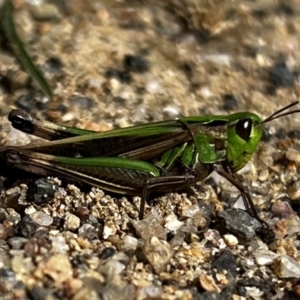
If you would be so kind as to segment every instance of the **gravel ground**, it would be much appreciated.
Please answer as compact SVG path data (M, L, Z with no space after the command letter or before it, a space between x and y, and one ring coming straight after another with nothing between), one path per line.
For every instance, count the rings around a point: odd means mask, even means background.
M145 219L138 220L139 197L124 197L111 194L94 187L81 187L56 178L16 181L0 179L0 299L173 299L300 299L300 254L299 231L300 185L298 167L300 163L300 113L267 124L262 141L252 159L238 175L243 184L248 186L260 215L270 226L275 235L273 241L254 232L260 225L246 211L242 210L238 192L223 179L214 174L203 182L197 184L189 194L172 193L156 198L146 206ZM299 79L300 63L300 1L266 1L193 0L177 1L34 1L14 0L15 20L19 33L36 63L49 81L56 96L51 100L43 95L18 63L10 49L2 43L0 52L0 145L18 145L28 143L35 139L11 128L6 116L12 108L18 108L43 120L99 131L183 116L228 114L239 111L252 111L265 118L276 110L298 99L300 91Z

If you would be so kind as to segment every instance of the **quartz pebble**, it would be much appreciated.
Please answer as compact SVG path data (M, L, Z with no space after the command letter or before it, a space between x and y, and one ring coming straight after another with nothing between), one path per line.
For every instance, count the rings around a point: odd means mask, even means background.
M80 224L80 220L77 216L73 214L68 212L65 216L64 219L65 219L64 228L67 230L75 230L79 228Z
M27 238L21 237L13 237L8 240L8 244L14 249L17 250L21 249L28 240Z
M44 263L40 263L39 267L44 274L49 276L50 277L58 284L62 283L71 277L73 273L72 270L71 265L69 261L69 257L67 255L61 254L57 254L52 256Z
M137 249L138 244L138 240L134 237L127 235L126 235L124 239L120 241L119 241L118 245L118 249L122 249L124 251L128 251L132 250L133 251Z
M142 250L146 258L149 262L157 274L158 274L163 271L163 270L170 260L171 258L171 250L169 245L167 242L160 240L156 237L153 237L148 240L147 240L143 246Z
M292 258L286 255L282 255L275 259L274 264L275 271L276 275L280 278L290 278L294 277L295 278L299 278L300 276L300 267L299 263Z
M41 226L46 226L44 227L50 226L53 222L53 218L47 214L42 212L43 211L37 211L33 213L30 216L35 223Z
M98 237L98 233L95 227L90 224L86 223L87 224L83 224L78 230L78 232L79 236L84 237L90 240L94 239Z
M209 291L214 291L218 293L222 292L221 291L221 290L217 285L214 280L213 277L205 274L201 274L199 277L199 280L200 284L204 290Z
M183 222L179 221L176 215L175 214L171 214L169 215L168 215L165 221L165 223L164 227L170 231L174 231L176 232L183 224Z
M238 240L234 235L230 234L225 234L223 237L223 238L225 242L228 246L236 246L238 244Z
M154 236L161 239L166 239L166 229L162 227L160 223L158 221L154 216L150 215L150 216L144 219L139 221L134 220L130 220L137 233L140 237L146 240Z
M103 238L106 239L110 236L114 235L117 231L117 229L115 225L112 221L109 221L105 223L103 230Z

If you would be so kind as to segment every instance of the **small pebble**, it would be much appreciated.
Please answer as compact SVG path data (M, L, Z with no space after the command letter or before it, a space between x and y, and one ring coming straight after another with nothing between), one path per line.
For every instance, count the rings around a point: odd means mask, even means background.
M165 241L160 240L156 237L154 235L152 238L148 239L145 243L142 248L143 253L157 274L161 273L169 262L171 258L171 250L169 244Z
M234 96L235 95L230 94L226 94L222 96L224 104L223 102L223 104L222 109L226 111L235 110L236 110L238 106L238 102Z
M48 66L52 72L60 72L62 70L63 66L63 64L60 58L56 56L51 56L53 57L48 58L45 63Z
M293 162L298 165L300 164L300 151L297 150L293 148L288 148L288 149L285 153L285 155L288 160Z
M0 240L5 240L7 237L7 231L6 227L2 224L0 224Z
M212 263L212 268L216 268L219 271L224 271L224 270L231 273L232 276L235 277L237 272L236 267L237 269L237 267L234 256L233 256L232 252L228 250L224 250Z
M19 237L13 237L9 239L8 240L8 244L13 248L11 249L17 250L22 249L22 248L24 245L28 240L27 238Z
M67 230L75 230L79 228L80 224L80 219L76 216L75 215L68 212L65 216L64 219L65 219L64 228Z
M220 294L221 290L217 285L214 280L213 277L205 274L201 274L199 277L199 281L202 288L207 291L214 291Z
M125 69L129 70L130 71L138 73L144 73L149 71L150 67L149 62L145 59L140 56L132 55L125 55L123 62Z
M40 249L38 240L35 238L31 238L33 239L28 240L24 246L24 248L26 255L28 255L34 257L38 254Z
M117 229L114 223L115 222L109 221L108 221L104 224L103 233L103 238L106 239L110 236L115 234L117 231Z
M55 284L60 284L69 279L70 279L73 273L71 265L68 256L63 254L57 254L50 256L46 263L41 262L38 268L42 268L42 272L54 280Z
M77 96L71 99L71 103L72 105L81 109L86 110L91 109L95 104L94 100L88 97L82 96Z
M113 256L117 253L115 248L111 247L107 247L103 249L100 255L100 259L105 260L112 257Z
M224 240L226 244L230 247L230 246L234 246L238 245L238 240L234 235L230 234L225 234L223 237Z
M137 249L138 244L138 240L136 238L129 235L126 235L124 239L120 241L119 240L118 247L120 247L120 251L122 248L122 251L133 251Z
M41 226L46 226L44 227L50 226L53 222L53 218L47 214L42 212L43 211L37 211L31 214L30 215L31 219L37 224Z
M82 237L87 238L89 240L90 240L94 239L98 237L98 233L95 227L90 224L86 224L88 223L84 224L78 229L78 235Z
M176 118L180 116L180 112L179 109L171 106L165 106L167 107L163 108L162 113L168 118Z
M270 265L278 256L279 255L267 249L262 249L260 248L253 252L257 264L261 266L268 265Z
M115 252L115 254L111 257L99 265L98 272L107 278L109 282L110 281L113 282L115 278L116 280L120 274L124 271L128 263L129 259L127 255L121 252Z
M167 216L165 220L165 223L164 227L169 231L174 231L176 232L183 224L183 222L179 221L176 215L175 214L171 214Z
M280 62L278 63L277 63L271 68L269 73L271 82L276 86L288 87L293 85L295 80L295 76L291 70L288 67L285 62Z
M54 185L43 178L29 182L28 187L27 196L27 200L35 203L36 204L40 205L48 203L54 196L58 188L56 185Z
M152 237L155 236L158 238L166 240L166 229L162 227L160 223L158 221L154 216L150 215L145 219L139 221L133 220L131 220L131 222L136 231L139 236L145 240L147 240Z
M295 200L299 198L300 198L300 181L295 181L297 182L294 182L292 186L289 187L287 191L288 193L288 195L291 200Z
M13 286L16 284L17 280L14 272L9 269L5 268L0 268L0 291L6 293L12 291Z
M54 252L64 254L69 250L69 246L66 242L65 238L63 236L57 235L59 236L50 236L49 239L51 240L51 244L54 251Z
M200 208L198 204L193 204L195 205L187 205L183 207L181 212L181 216L186 217L192 218L196 215L195 214L199 212Z
M300 276L300 267L299 263L292 258L286 255L282 255L275 259L274 264L274 270L276 274L279 278L299 278Z
M256 230L261 227L261 225L259 221L254 218L253 218L246 212L242 210L238 209L227 209L222 212L218 212L218 216L225 225L226 228L230 231L239 236L243 238L247 241L251 241L252 239L256 234Z
M272 206L272 212L277 215L282 217L285 218L289 217L291 215L295 214L295 213L290 205L287 201L282 201L278 200L274 202Z
M30 8L32 14L35 19L39 21L47 21L59 18L60 17L60 13L57 6L54 5L49 3L42 3L38 5L31 5Z
M17 231L26 238L30 238L33 237L36 232L38 227L36 223L28 216L25 216L22 220L17 226Z

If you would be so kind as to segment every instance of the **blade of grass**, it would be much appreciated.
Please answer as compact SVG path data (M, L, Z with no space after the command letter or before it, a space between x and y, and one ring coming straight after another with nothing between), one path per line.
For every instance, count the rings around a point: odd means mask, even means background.
M5 36L10 43L14 51L17 58L21 64L27 71L33 79L47 96L51 98L53 95L52 89L45 78L41 72L35 65L25 49L22 42L17 33L15 27L13 19L13 6L10 0L5 0L2 10L1 22L0 25Z

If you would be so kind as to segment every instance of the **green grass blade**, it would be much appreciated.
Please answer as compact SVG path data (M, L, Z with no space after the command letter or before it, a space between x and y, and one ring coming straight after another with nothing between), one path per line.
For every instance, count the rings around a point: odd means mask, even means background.
M6 0L3 6L0 25L3 32L5 36L8 40L21 64L27 71L41 89L47 96L52 97L53 93L50 86L45 78L38 68L37 68L28 54L25 49L22 42L17 33L15 28L12 13L13 15L13 8L11 0Z

